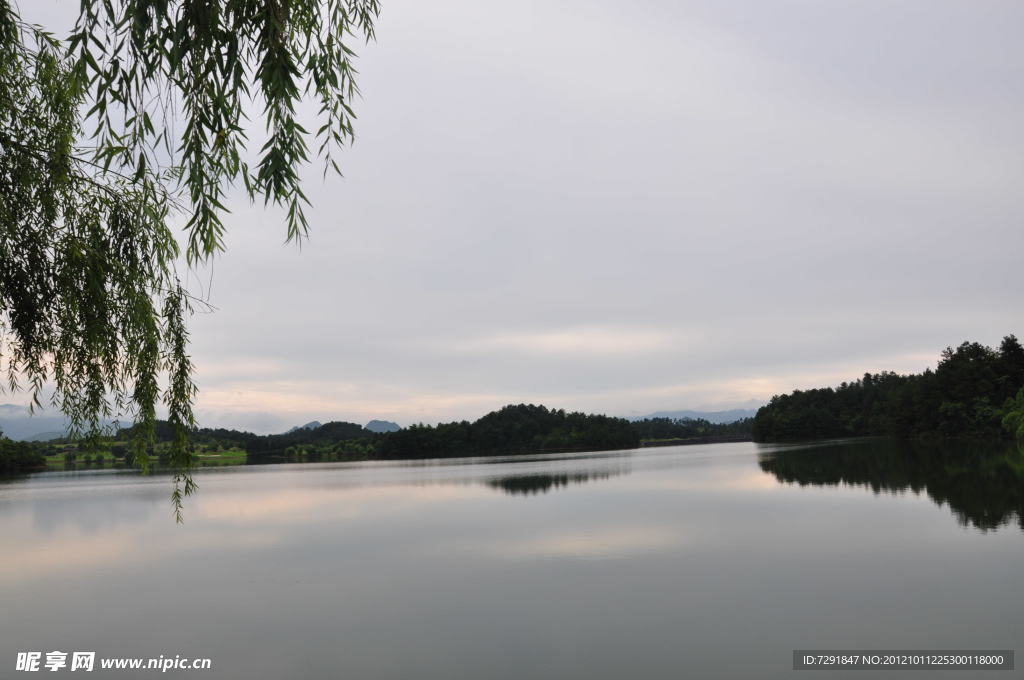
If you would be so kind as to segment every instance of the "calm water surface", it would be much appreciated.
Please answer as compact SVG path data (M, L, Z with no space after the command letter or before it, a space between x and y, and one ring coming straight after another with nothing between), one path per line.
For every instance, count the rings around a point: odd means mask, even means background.
M0 677L13 677L17 651L96 651L99 657L210 657L213 670L167 672L164 677L229 678L771 678L807 676L790 670L793 648L1006 648L1024 651L1024 455L1015 449L931 448L880 441L786 448L742 443L519 459L477 459L419 464L345 464L258 466L202 472L199 495L188 501L184 526L174 525L167 478L118 473L49 473L0 484ZM160 676L159 672L97 671L85 677ZM946 672L949 677L1012 677L1017 673ZM904 673L870 672L870 677L909 677ZM864 678L863 672L826 675Z

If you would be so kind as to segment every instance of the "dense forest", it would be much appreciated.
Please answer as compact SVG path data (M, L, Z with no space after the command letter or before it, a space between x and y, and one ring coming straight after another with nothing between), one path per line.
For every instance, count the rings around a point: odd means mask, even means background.
M997 350L971 341L943 351L936 369L919 374L901 375L890 372L864 375L862 379L832 387L797 391L775 397L757 412L753 426L755 441L772 441L882 435L907 437L934 436L1006 437L1008 430L1020 431L1024 409L1024 349L1014 335L1006 336Z
M13 441L4 437L0 434L0 475L5 475L46 469L46 460L39 447L25 442Z
M543 406L520 404L511 405L490 413L471 423L467 421L440 424L436 426L416 425L385 435L376 446L376 458L387 459L429 458L618 449L637 448L640 444L640 433L625 419L552 409Z

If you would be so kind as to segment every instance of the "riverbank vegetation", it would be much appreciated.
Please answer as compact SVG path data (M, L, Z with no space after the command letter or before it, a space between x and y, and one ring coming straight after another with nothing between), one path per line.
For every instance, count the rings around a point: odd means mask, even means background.
M0 433L0 475L8 475L47 469L47 461L42 452L37 447L25 442L13 441L4 437Z
M1024 437L1024 349L1014 335L1005 336L998 350L971 341L943 351L935 370L929 369L920 374L901 375L891 372L867 373L860 379L833 387L797 391L775 397L757 412L753 426L754 439L758 441L775 441L884 435L903 437L1006 437L1008 432Z
M262 435L227 429L197 428L190 432L189 449L196 467L285 462L326 462L379 459L418 459L440 457L510 455L637 448L642 445L667 445L750 439L753 419L718 425L702 419L678 419L658 418L633 421L608 416L579 413L533 405L508 405L477 420L428 425L418 424L392 432L375 432L352 422L331 422L313 427L301 427L284 434ZM119 429L115 434L88 442L78 442L64 439L47 442L17 443L38 456L35 465L51 469L89 469L134 466L133 443L140 435L134 427ZM174 426L157 421L154 441L146 451L158 465L170 462L170 448L176 434Z
M636 429L644 446L670 445L685 443L736 441L750 440L752 436L753 418L746 418L727 423L712 423L704 419L691 419L649 418L632 422L632 426Z

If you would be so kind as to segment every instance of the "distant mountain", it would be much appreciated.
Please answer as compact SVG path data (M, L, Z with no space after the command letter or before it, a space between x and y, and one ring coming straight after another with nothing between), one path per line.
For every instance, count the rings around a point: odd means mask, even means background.
M397 424L390 421L376 420L372 420L365 425L365 429L375 433L397 432L402 428Z
M303 425L294 427L292 427L283 434L290 434L300 430L315 430L323 425L318 421L311 421Z
M723 424L754 417L758 409L733 409L731 410L709 412L688 410L668 411L661 411L646 415L627 418L632 421L656 418L683 419L702 419L714 424Z
M67 436L66 430L58 430L56 431L40 432L24 438L24 441L47 442L63 438Z
M0 431L7 437L13 440L24 440L32 438L40 433L54 431L59 432L58 436L62 436L66 431L67 419L61 414L41 412L34 414L30 414L29 409L24 406L3 403L0 407Z

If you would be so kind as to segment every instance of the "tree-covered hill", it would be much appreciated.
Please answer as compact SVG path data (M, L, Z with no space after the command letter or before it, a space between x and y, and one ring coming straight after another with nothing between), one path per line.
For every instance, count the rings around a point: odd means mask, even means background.
M641 443L639 434L626 419L572 412L535 405L510 405L486 415L472 423L465 421L440 424L436 426L416 425L385 435L376 446L376 457L384 459L455 457L480 455L523 454L564 451L605 450L637 447Z
M257 436L245 443L243 447L247 452L249 462L263 462L284 457L290 458L298 454L305 454L308 460L322 458L326 454L362 453L365 458L372 450L371 442L379 436L356 423L342 422L330 422L310 429L299 428L285 434Z
M921 436L1006 436L1002 422L1012 407L1014 397L1024 386L1024 349L1014 335L1006 336L997 350L971 341L943 351L936 369L919 374L904 375L888 372L864 375L862 379L832 387L797 391L775 397L757 412L754 422L754 438L759 441L771 441L879 435L912 437Z
M498 409L471 423L467 421L444 423L435 426L421 425L379 433L354 423L337 422L299 427L282 434L261 435L235 430L203 428L190 429L187 447L196 465L318 461L322 462L382 459L413 459L626 449L647 445L665 445L750 439L752 419L717 425L704 420L657 418L632 422L621 418L551 409L544 406L520 404ZM33 450L42 453L47 465L76 469L79 464L130 466L134 461L134 445L141 435L137 427L129 427L86 443L64 439L32 444ZM159 420L154 424L154 442L147 445L147 452L161 466L167 465L167 452L177 433L175 426Z

